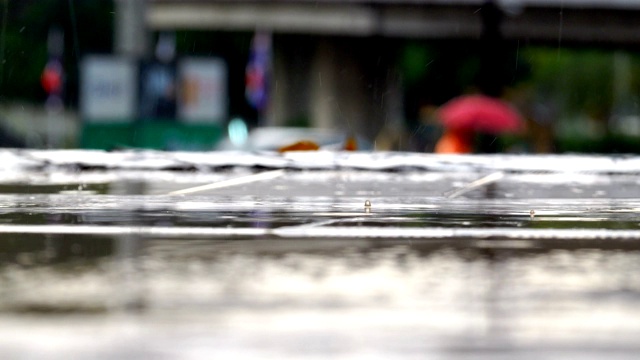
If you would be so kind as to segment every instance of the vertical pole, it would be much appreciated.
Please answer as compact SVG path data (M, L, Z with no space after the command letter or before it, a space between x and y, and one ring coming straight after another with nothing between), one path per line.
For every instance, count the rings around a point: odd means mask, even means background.
M4 73L4 63L5 47L6 29L8 17L8 6L9 0L1 0L3 5L2 23L2 27L0 31L0 100L2 95L2 89Z
M48 61L42 75L42 80L43 86L48 93L48 96L45 102L45 108L47 113L46 128L46 148L52 148L58 145L57 138L54 134L57 128L61 123L60 115L64 108L63 98L62 100L64 85L64 71L62 63L64 51L64 33L60 28L52 27L49 31L47 42L48 52Z
M114 30L114 43L113 50L114 54L127 58L137 64L150 53L150 35L147 28L146 19L146 4L147 0L114 0L115 9ZM135 100L136 114L130 121L137 125L132 126L130 136L134 144L138 127L138 120L140 104L140 100L137 96ZM139 76L140 69L136 68L138 73L135 77Z
M311 67L312 71L311 78L311 122L314 128L334 128L335 122L338 114L337 101L335 97L336 81L335 77L337 56L335 46L327 39L323 39L318 42L314 61Z
M481 9L480 13L482 20L482 32L480 38L480 67L478 77L478 85L481 91L486 95L496 97L501 97L505 83L506 51L506 43L503 37L501 27L503 16L502 10L498 6L494 0L486 0Z
M149 36L146 24L146 0L115 0L114 48L114 52L118 54L131 57L137 59L144 57L149 51Z

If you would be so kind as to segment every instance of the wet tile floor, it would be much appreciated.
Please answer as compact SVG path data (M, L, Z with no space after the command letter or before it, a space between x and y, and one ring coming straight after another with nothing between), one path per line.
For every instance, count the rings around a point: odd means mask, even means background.
M636 358L640 353L640 280L639 178L633 173L538 171L502 171L496 180L473 187L474 183L496 173L496 169L429 171L411 168L388 171L353 169L287 169L271 179L240 183L182 195L168 195L176 190L254 176L274 169L237 168L203 171L148 169L75 169L56 167L15 171L0 181L0 353L8 359L237 358L372 358L530 359L551 358Z

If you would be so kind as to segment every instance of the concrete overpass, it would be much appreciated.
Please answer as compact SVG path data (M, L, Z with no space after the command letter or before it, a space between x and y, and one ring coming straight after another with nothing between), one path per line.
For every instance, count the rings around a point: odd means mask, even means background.
M275 32L290 33L366 36L441 38L478 38L481 30L480 8L486 0L280 0L276 1L258 0L149 0L145 18L148 28L155 30L182 29L251 30L258 28L270 29ZM545 42L557 42L559 38L566 42L640 43L640 1L630 0L495 0L505 14L502 25L503 34L508 39L526 39Z

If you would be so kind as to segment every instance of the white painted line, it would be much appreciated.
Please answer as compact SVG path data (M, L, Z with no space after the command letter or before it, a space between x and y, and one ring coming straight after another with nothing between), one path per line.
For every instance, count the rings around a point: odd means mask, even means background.
M640 240L640 230L579 229L531 229L509 228L444 228L440 227L428 228L378 227L343 226L321 227L289 226L273 229L272 234L280 237L291 238L374 238L418 238L435 240L442 239L496 239L547 240L571 240L575 239L588 240L622 239L633 240Z
M194 237L227 236L259 236L271 233L270 229L254 228L200 227L174 227L142 226L113 226L91 225L0 225L0 233L39 234L93 235L137 235L167 237L178 236Z
M253 182L273 179L283 175L286 172L283 170L272 170L274 171L269 171L251 175L225 180L205 185L198 186L179 190L170 192L169 191L168 195L181 195L193 193L203 191L239 185Z
M466 185L459 189L445 193L445 196L450 199L452 199L464 194L477 188L498 181L504 177L504 173L500 171L499 172L495 172L488 175L472 182Z
M79 235L110 235L114 236L131 235L162 237L206 238L211 237L254 236L269 236L294 239L341 239L348 238L375 239L379 238L390 239L459 240L490 240L494 241L509 240L640 240L640 230L578 229L532 229L510 228L446 228L440 227L424 228L348 226L323 226L321 222L295 226L289 226L273 229L254 228L200 227L116 226L90 225L0 225L0 234L56 234Z

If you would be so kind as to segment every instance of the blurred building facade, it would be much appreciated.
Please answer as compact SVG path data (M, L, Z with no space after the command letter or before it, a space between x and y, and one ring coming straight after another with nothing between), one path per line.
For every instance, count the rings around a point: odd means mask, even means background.
M148 49L149 32L185 30L196 31L239 32L267 31L273 33L273 78L270 84L270 104L259 125L290 125L303 117L313 127L336 128L358 133L373 140L381 132L402 132L406 117L403 78L398 70L399 43L404 39L455 40L480 40L491 30L499 40L562 47L584 44L597 44L601 46L633 46L640 43L640 24L636 20L640 12L640 2L629 0L447 0L283 0L279 1L251 0L233 1L217 0L180 1L176 0L117 0L119 17L116 26L116 49L124 53L139 54ZM491 73L500 70L501 56L492 43L486 43L487 58L482 60L492 65L484 76L500 88L500 76ZM144 29L135 19L145 18ZM489 15L489 8L498 9L494 16Z
M6 28L0 70L0 99L4 126L20 131L34 127L10 125L30 118L35 125L57 121L42 109L40 117L23 109L23 103L43 104L49 95L40 78L52 54L47 54L47 34L57 28L64 32L62 100L72 119L77 106L81 111L78 122L87 123L83 108L86 99L82 77L84 59L104 56L132 60L134 64L146 64L157 57L161 38L175 41L176 59L167 67L179 75L189 74L189 81L180 82L182 96L191 101L188 110L175 106L176 119L152 127L166 126L167 135L181 125L194 128L207 111L216 108L197 101L197 83L204 77L212 81L219 75L195 60L217 60L228 76L228 98L220 97L221 110L227 98L229 112L211 119L211 127L220 126L235 117L247 119L255 125L300 125L339 129L375 140L378 134L388 135L377 148L390 148L404 138L419 137L422 125L432 119L436 107L466 91L480 91L507 98L521 109L547 137L585 136L591 149L596 137L613 132L636 136L629 141L640 144L640 24L634 20L640 15L640 2L633 0L336 0L128 0L68 2L63 0L4 1L2 10ZM258 112L245 97L246 85L245 71L250 57L251 37L257 32L272 34L272 77L267 81L269 105ZM72 140L50 141L19 132L29 146L75 145ZM137 93L129 97L132 111L127 128L147 127L136 112ZM119 78L111 71L104 71L93 79L113 82ZM76 127L58 126L69 130L65 137L73 140ZM109 110L119 106L107 106L102 97L96 102ZM555 150L541 141L537 149ZM555 152L571 149L556 147ZM128 146L147 146L133 142Z

